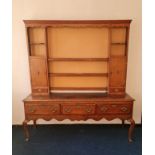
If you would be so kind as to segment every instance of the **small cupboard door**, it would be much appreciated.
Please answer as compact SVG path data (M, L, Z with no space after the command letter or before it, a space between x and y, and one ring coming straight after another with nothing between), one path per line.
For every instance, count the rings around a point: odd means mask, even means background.
M41 57L32 57L31 55L30 60L30 65L31 81L32 89L32 93L37 94L47 94L48 92L48 77L47 73L48 75L47 68L46 59Z
M110 61L109 68L110 73L109 80L109 94L120 95L125 93L126 76L127 61L126 57L112 57Z

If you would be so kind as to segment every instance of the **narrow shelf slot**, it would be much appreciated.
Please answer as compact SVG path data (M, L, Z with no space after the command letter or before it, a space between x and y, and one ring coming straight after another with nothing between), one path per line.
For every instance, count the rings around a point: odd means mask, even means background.
M108 77L108 73L49 73L49 76L65 76L69 77L78 76L85 76L83 77L88 76L94 77L97 76L104 77Z

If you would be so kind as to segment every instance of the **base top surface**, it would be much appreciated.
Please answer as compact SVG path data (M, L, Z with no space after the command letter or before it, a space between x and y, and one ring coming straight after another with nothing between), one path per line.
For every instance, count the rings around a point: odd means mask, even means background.
M44 95L40 96L42 95L35 96L31 94L23 100L24 102L29 101L41 101L39 100L47 101L51 100L52 101L60 101L77 100L90 100L88 101L92 100L101 101L99 100L104 101L116 101L114 102L119 101L134 101L134 99L127 94L126 93L124 97L113 97L106 95L108 94L96 93L52 93L48 95Z

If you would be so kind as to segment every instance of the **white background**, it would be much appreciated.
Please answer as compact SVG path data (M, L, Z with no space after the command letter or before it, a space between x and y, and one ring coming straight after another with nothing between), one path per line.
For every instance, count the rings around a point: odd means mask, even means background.
M155 126L154 122L155 114L154 116L155 110L155 100L154 96L155 76L155 59L154 61L155 55L154 37L155 35L155 23L154 16L155 12L154 5L154 0L144 0L143 3L143 60L143 98L143 151L143 155L150 155L155 154L154 144L155 132ZM12 39L11 30L12 26L11 21L12 15L11 4L11 0L0 1L0 35L1 33L0 42L0 48L2 54L0 58L0 69L1 73L0 82L0 113L1 117L0 118L0 144L1 148L0 150L0 154L5 154L9 155L12 151L11 144L12 139L11 135L12 127L12 97L11 92L12 88L11 83L11 63L12 65L11 58L12 49L11 40Z

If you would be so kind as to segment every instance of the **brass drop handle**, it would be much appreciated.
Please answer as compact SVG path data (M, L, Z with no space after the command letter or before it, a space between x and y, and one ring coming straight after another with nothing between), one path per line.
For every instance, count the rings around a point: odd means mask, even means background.
M57 112L57 108L55 106L53 109L53 106L50 110L54 113Z
M127 107L123 107L122 106L121 111L125 112L129 109Z
M30 106L29 111L31 113L35 112L35 110L32 106L31 108Z
M108 110L108 108L104 106L102 106L101 109L102 112L104 112Z
M71 108L65 108L64 111L68 113L71 112Z
M89 114L92 110L91 108L87 108L86 110Z

